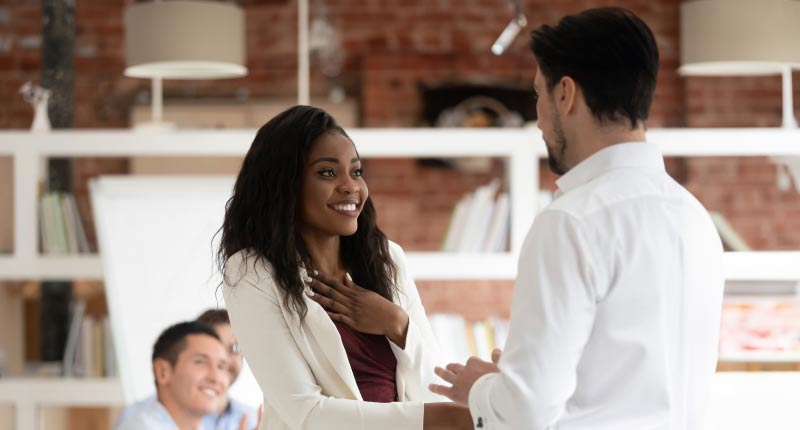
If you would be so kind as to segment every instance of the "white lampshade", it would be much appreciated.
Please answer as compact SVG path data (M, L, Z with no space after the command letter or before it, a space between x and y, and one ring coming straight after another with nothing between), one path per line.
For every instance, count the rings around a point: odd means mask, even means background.
M141 78L187 79L206 79L240 77L247 74L245 63L245 37L244 14L241 8L234 4L211 1L185 0L172 0L131 4L125 11L126 76Z
M753 75L780 74L783 67L800 68L800 0L694 0L681 3L681 65L678 71L684 75Z

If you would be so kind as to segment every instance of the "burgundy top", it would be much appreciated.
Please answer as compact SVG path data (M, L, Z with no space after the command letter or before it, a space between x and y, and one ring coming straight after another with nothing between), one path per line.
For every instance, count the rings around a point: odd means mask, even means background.
M343 344L359 390L364 401L386 403L397 401L396 382L395 378L397 362L388 340L385 336L361 333L342 323L334 321L342 339Z

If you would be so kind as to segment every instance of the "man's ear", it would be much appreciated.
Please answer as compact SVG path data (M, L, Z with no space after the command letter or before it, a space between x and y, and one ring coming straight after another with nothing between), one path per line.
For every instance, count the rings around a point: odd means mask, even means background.
M152 364L153 368L153 372L156 382L157 386L162 386L166 384L171 380L173 371L172 365L166 360L160 358L156 358Z
M563 76L559 81L555 89L555 102L558 110L561 115L565 115L573 111L576 107L578 88L576 82L570 76Z

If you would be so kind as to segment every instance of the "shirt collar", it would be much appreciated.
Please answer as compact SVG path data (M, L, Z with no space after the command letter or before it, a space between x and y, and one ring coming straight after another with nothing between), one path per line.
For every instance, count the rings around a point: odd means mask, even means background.
M593 154L571 169L555 182L558 187L556 197L561 195L589 182L607 172L619 168L641 168L665 171L663 156L656 144L644 142L627 142L608 146Z
M177 425L167 409L161 402L161 401L156 398L154 402L149 406L153 409L150 412L153 422L147 423L147 428L152 428L153 430L168 429L172 429L177 428Z

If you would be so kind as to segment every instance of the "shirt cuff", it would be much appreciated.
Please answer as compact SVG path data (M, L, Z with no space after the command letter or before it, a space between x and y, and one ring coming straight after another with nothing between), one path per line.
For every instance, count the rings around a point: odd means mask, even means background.
M474 423L475 429L488 430L498 428L493 425L494 418L490 413L491 409L490 396L492 381L500 374L492 372L484 375L477 379L471 388L468 395L468 404Z
M399 367L405 369L409 369L414 367L414 357L417 357L417 352L420 347L419 333L413 321L409 318L408 326L406 336L405 345L405 349L401 348L393 342L387 337L390 346L393 351L396 358L397 358Z

